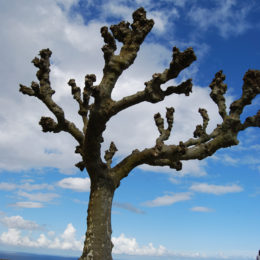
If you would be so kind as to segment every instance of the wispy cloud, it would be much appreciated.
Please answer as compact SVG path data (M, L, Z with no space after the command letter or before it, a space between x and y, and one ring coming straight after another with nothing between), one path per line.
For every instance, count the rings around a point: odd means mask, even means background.
M43 208L43 204L39 202L27 201L19 201L21 202L17 202L13 204L9 204L9 206L21 208Z
M16 189L17 187L17 185L12 183L3 182L1 183L0 184L0 190L7 191L11 191Z
M228 185L213 185L205 183L196 183L198 184L193 184L190 188L191 192L192 191L203 193L213 194L217 195L221 195L229 193L243 192L243 188L240 186L236 184Z
M49 184L44 183L40 184L32 184L28 182L21 184L12 183L6 182L1 182L0 185L0 189L3 190L8 191L19 190L17 189L22 190L30 191L37 190L43 190L41 189L53 190L54 188L54 186Z
M201 206L195 206L194 208L193 206L190 210L194 212L213 212L214 210L210 208Z
M48 202L54 199L55 198L59 197L59 195L55 193L30 193L19 191L18 194L20 197L28 198L26 199L42 202Z
M144 205L150 207L168 206L178 202L189 200L190 200L192 195L190 192L186 192L184 193L174 193L170 195L166 195L164 196L158 197L155 199L154 200L145 202Z
M189 12L188 15L192 22L196 24L201 29L206 31L211 28L216 28L219 32L222 37L227 37L232 34L238 35L244 33L250 26L247 18L252 7L249 3L244 3L242 4L235 0L225 0L221 1L211 1L215 4L209 8L204 7L196 5L193 6Z
M113 202L113 206L115 207L124 209L134 213L140 214L144 214L145 212L142 210L135 207L131 204L129 203L125 203Z

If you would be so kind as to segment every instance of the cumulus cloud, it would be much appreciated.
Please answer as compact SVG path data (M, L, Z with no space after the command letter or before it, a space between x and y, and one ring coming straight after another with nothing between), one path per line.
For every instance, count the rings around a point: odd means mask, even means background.
M86 192L90 191L90 180L88 177L84 178L80 178L68 177L70 178L65 178L61 180L57 183L58 186L65 189L70 189L79 192Z
M167 251L165 247L161 245L157 248L154 247L152 243L147 244L149 245L143 246L139 246L135 238L128 238L123 234L122 234L118 237L113 237L112 239L113 245L114 243L113 253L118 254L138 255L149 256L160 256L165 255Z
M28 84L35 79L35 69L30 62L40 49L48 47L53 51L52 60L53 65L51 75L52 86L56 91L55 100L59 103L67 104L66 114L69 119L73 118L76 124L82 126L77 113L77 106L71 96L67 81L74 76L78 82L83 82L86 73L95 73L99 76L102 71L103 60L101 51L102 41L99 30L102 25L97 22L85 26L83 21L74 15L68 15L69 8L77 1L67 1L60 3L62 1L26 1L22 0L12 3L6 2L1 6L0 15L2 25L0 31L2 48L9 51L2 53L2 62L0 66L0 70L5 77L1 77L0 81L1 85L7 87L0 99L0 116L1 120L0 133L1 160L0 169L4 170L17 171L37 167L55 167L66 173L76 172L76 168L72 165L78 162L79 156L73 153L76 142L68 135L63 133L58 135L43 134L38 124L40 117L49 115L48 109L35 99L22 96L19 92L19 83ZM56 153L45 152L56 149ZM17 39L22 39L23 44L21 45Z
M145 202L144 205L148 206L149 207L167 206L171 205L175 203L183 201L190 200L192 195L190 192L185 192L187 193L174 193L170 195L166 195L164 196L158 197L155 199L154 200Z
M58 235L53 231L49 231L45 233L41 233L38 235L34 234L37 230L33 227L38 225L34 222L27 221L22 218L16 218L20 220L20 226L13 224L8 228L8 230L0 234L0 244L5 245L11 245L16 247L31 248L57 250L62 250L65 252L72 251L78 254L82 252L84 239L82 236L79 240L76 236L77 231L71 222L68 224L63 232ZM240 259L241 255L237 254L236 257L219 253L213 255L209 255L198 252L178 252L170 251L161 244L157 247L150 243L146 245L140 245L135 237L128 237L124 234L119 235L121 236L111 238L114 245L113 250L113 254L121 254L135 256L144 256L151 257L155 256L159 257L168 256L178 259L205 259L209 258L224 259ZM24 226L29 231L22 230ZM15 219L15 217L9 217L11 218Z
M39 248L60 249L65 250L82 251L83 245L83 241L75 239L75 234L76 230L71 223L69 223L63 233L59 236L52 238L48 238L48 236L44 234L40 234L36 240L28 235L23 235L21 231L15 228L9 228L7 232L3 232L0 236L0 243L8 245L21 246L26 247ZM53 236L53 234L50 235Z
M243 188L240 186L236 184L228 185L213 185L206 183L196 183L198 184L193 184L189 189L196 192L213 194L217 195L221 195L229 193L243 192Z
M34 238L29 235L23 234L19 228L21 227L13 225L7 231L0 234L0 243L7 245L21 246L25 247L53 249L70 250L80 252L82 251L84 238L78 239L76 237L76 230L72 223L69 223L63 233L56 236L54 232L49 232L46 234L41 233L38 238ZM152 243L147 244L149 245L140 246L137 242L135 238L129 238L122 234L118 237L112 237L112 241L114 245L113 250L113 254L121 254L151 256L161 256L167 253L166 247L160 245L158 248L154 247ZM35 223L22 220L23 226L28 226L33 224L38 225Z
M30 1L30 5L33 10L24 8L24 0L15 2L15 9L8 1L0 11L4 18L0 34L4 46L8 46L9 53L3 55L3 65L1 69L6 76L0 79L1 86L7 86L4 96L0 99L0 115L2 122L0 129L0 152L1 158L0 169L16 171L37 167L55 167L64 173L75 173L76 169L73 165L81 159L73 152L76 143L67 133L51 134L41 133L38 123L41 116L49 116L50 114L44 106L35 98L23 97L18 91L18 83L29 84L35 77L35 70L30 62L40 49L47 47L51 48L53 52L52 58L51 77L52 85L56 92L54 99L64 108L67 118L82 128L82 123L77 113L78 108L72 97L66 82L72 77L76 78L78 84L82 86L85 73L95 73L99 82L102 74L103 60L101 49L103 41L99 31L106 21L100 22L92 20L85 24L80 14L68 15L70 7L78 1L67 1L61 9L61 1ZM192 95L187 97L177 95L166 98L164 102L157 104L142 104L121 113L111 119L104 134L105 141L102 147L103 151L108 148L112 139L118 147L118 152L115 156L118 160L135 149L140 149L153 146L158 135L157 129L154 123L153 115L158 112L165 114L165 107L174 105L175 113L174 133L169 141L173 144L191 137L196 126L201 119L197 110L203 103L211 118L209 130L220 121L216 106L209 98L209 90L195 85ZM118 99L144 89L144 82L151 79L153 73L163 71L171 58L171 50L157 43L145 42L140 50L140 54L132 67L123 74L112 94L114 99ZM131 21L130 15L134 9L128 7L124 2L111 1L107 3L103 3L103 7L113 15L117 14ZM200 176L207 174L200 162L184 163L183 173ZM174 14L178 18L178 11L173 8L164 15L158 11L151 11L151 15L158 20L157 24L163 31L168 18ZM20 46L15 37L22 39L24 45ZM17 111L23 111L22 118ZM11 70L15 78L10 74ZM7 188L12 189L14 185Z
M41 228L36 222L28 220L26 220L22 217L18 215L17 216L5 217L3 217L0 221L3 225L9 228L17 229L34 230L41 229Z

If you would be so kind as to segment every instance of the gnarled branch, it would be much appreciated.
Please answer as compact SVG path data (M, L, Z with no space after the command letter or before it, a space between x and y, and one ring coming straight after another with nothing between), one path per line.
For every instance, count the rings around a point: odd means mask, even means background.
M115 153L118 151L116 146L115 146L114 142L111 142L109 149L110 150L105 151L105 154L104 159L106 160L108 168L109 167L110 168L112 161L112 159Z
M55 92L51 87L49 78L50 68L50 59L52 52L48 49L42 49L39 54L41 58L35 57L32 62L34 66L38 68L36 75L39 81L39 84L35 82L31 82L31 88L27 87L23 85L20 85L20 92L27 95L36 97L41 100L56 117L58 123L55 123L53 119L44 117L40 120L40 124L42 127L44 132L53 132L58 133L56 132L64 131L69 133L80 143L82 143L84 138L83 133L71 122L66 119L64 113L63 109L60 107L53 101L52 96Z
M239 132L249 127L260 127L260 109L255 116L247 117L244 123L241 123L240 118L240 114L242 113L244 106L250 104L252 99L260 92L260 71L248 71L245 76L242 97L231 104L231 110L229 116L226 112L226 107L224 95L226 91L226 86L223 82L225 77L220 70L220 72L218 72L210 85L212 91L210 95L211 97L218 106L220 115L222 116L223 122L217 126L210 134L205 133L209 121L209 117L207 111L201 108L199 110L203 120L203 124L197 126L194 135L195 139L191 138L184 142L180 142L179 145L166 145L162 142L169 137L169 130L171 130L173 118L169 117L168 129L164 129L164 123L163 119L159 113L155 115L155 121L161 136L157 139L156 146L151 148L133 152L112 169L114 179L119 183L121 179L126 177L130 171L138 165L145 164L156 166L168 166L177 170L181 169L181 161L197 159L201 160L213 154L219 149L239 144L237 137Z

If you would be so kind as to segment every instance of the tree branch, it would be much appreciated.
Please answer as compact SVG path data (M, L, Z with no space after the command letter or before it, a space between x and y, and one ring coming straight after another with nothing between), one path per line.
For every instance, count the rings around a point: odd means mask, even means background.
M199 108L199 112L201 115L203 120L203 124L197 126L193 136L196 138L191 138L184 142L180 142L179 145L165 145L163 141L168 139L169 137L173 121L173 110L167 112L168 125L168 129L164 129L164 121L159 113L155 115L155 120L160 136L157 140L155 147L154 147L140 151L136 150L116 165L112 170L112 176L117 185L119 185L120 181L127 176L132 169L140 165L145 164L156 166L168 166L177 170L181 170L182 161L197 159L201 160L213 154L219 149L239 144L237 137L239 132L249 127L260 127L260 109L255 116L248 117L242 125L239 117L243 110L244 106L248 105L255 96L260 93L260 71L249 71L245 74L242 97L231 104L230 114L227 116L224 94L226 91L226 86L223 82L225 77L220 70L215 76L210 86L212 90L210 96L218 106L220 115L222 116L223 122L217 126L210 134L205 133L209 121L208 112L204 109Z
M226 109L226 105L224 95L225 94L227 89L227 85L222 82L225 80L225 76L222 72L222 70L221 70L215 74L215 77L209 86L210 87L212 91L211 90L210 96L215 103L217 104L219 111L220 116L221 116L224 120L227 115Z
M162 101L165 97L170 95L173 94L185 94L187 97L192 91L192 81L193 80L189 79L177 86L169 86L164 92L162 89L160 93L161 99L151 98L152 95L153 97L153 92L149 92L152 90L148 88L146 88L142 91L138 91L138 92L132 95L125 97L118 101L113 102L113 104L111 107L110 111L110 115L112 116L130 107L143 102L145 101L153 103L156 103Z
M61 130L69 133L81 144L83 143L84 137L82 133L72 122L68 121L65 117L64 112L61 107L60 107L53 101L52 96L55 92L51 87L49 78L50 68L50 57L52 53L49 49L44 49L39 52L40 58L35 57L32 62L34 66L38 68L36 75L39 81L39 84L35 82L31 82L31 88L27 87L23 85L20 85L20 90L23 94L36 97L42 101L55 116L57 120L56 124L53 119L46 117L42 117L39 123L42 127L44 132L52 132L56 133L61 131Z
M146 19L146 12L143 8L139 8L132 14L133 20L132 24L123 21L116 25L112 25L110 28L112 34L109 32L107 27L101 27L101 34L104 39L105 44L102 49L104 55L105 65L103 70L104 74L103 78L99 86L103 95L111 98L111 93L113 89L118 78L124 70L128 68L134 61L136 57L139 50L140 46L145 38L152 28L154 24L153 20ZM116 49L116 40L123 43L119 55L115 55L114 52Z
M157 127L160 134L156 141L156 148L160 151L164 143L164 141L168 140L170 136L172 127L173 125L173 118L174 108L172 107L168 108L166 108L167 110L166 115L168 126L168 128L164 129L164 121L160 114L160 113L155 114L154 117L155 123Z
M241 98L233 102L230 106L230 114L234 117L239 118L243 111L244 107L250 104L255 97L256 95L260 93L260 71L258 70L248 70L243 78L244 82L242 90L242 94Z
M112 159L115 153L118 151L116 146L115 146L114 142L111 142L109 149L110 150L105 151L105 154L104 159L106 160L108 168L110 168L112 161Z

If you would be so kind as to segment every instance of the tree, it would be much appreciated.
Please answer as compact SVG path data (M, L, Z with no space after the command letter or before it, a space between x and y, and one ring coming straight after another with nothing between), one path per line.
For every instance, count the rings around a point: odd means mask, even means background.
M41 100L56 117L56 121L49 117L42 117L39 123L42 127L43 132L50 132L57 133L64 131L72 135L78 143L75 152L81 155L82 161L75 165L82 171L86 168L91 180L91 187L87 220L87 229L83 252L79 260L112 260L111 254L113 245L111 241L111 210L114 193L119 186L121 181L136 167L145 164L156 166L167 166L178 171L182 170L182 161L197 159L201 160L215 153L219 149L239 144L237 137L239 132L249 127L260 127L260 109L256 115L248 117L242 122L240 118L244 108L260 93L260 70L248 70L245 74L242 95L230 105L228 114L224 95L228 87L224 84L225 76L222 71L217 72L210 85L211 90L210 97L216 103L222 122L210 133L206 132L209 119L206 109L200 108L199 112L202 118L202 124L196 126L194 137L185 141L181 141L177 144L168 145L164 142L169 139L173 125L174 117L174 107L166 108L166 126L160 113L155 114L154 118L159 134L154 146L140 151L135 150L113 167L111 166L113 157L117 151L116 145L112 141L109 148L105 153L103 161L101 157L101 144L103 140L102 135L106 128L106 124L113 116L126 109L142 102L156 103L164 100L165 97L174 94L184 94L188 96L192 90L192 80L189 79L177 86L169 86L164 90L160 87L167 82L178 77L179 73L190 65L196 58L193 49L189 48L182 52L174 46L171 64L163 72L153 74L152 78L146 82L143 90L117 101L111 99L111 94L116 83L121 74L134 62L141 44L154 25L153 20L146 19L146 11L141 7L133 13L133 24L123 21L116 25L112 25L109 32L108 27L101 27L101 34L105 43L102 49L104 56L105 64L103 70L103 77L99 85L93 85L97 78L93 73L85 76L85 85L83 91L77 85L74 79L70 79L68 83L73 97L79 105L79 114L82 118L84 126L82 131L76 127L74 123L66 119L62 108L55 103L51 96L56 92L52 89L49 77L50 73L50 59L52 52L48 49L40 50L40 58L34 58L32 62L38 69L36 75L39 82L32 82L30 87L20 85L20 91L24 94L36 97ZM117 48L116 40L123 43L119 54L114 54Z

